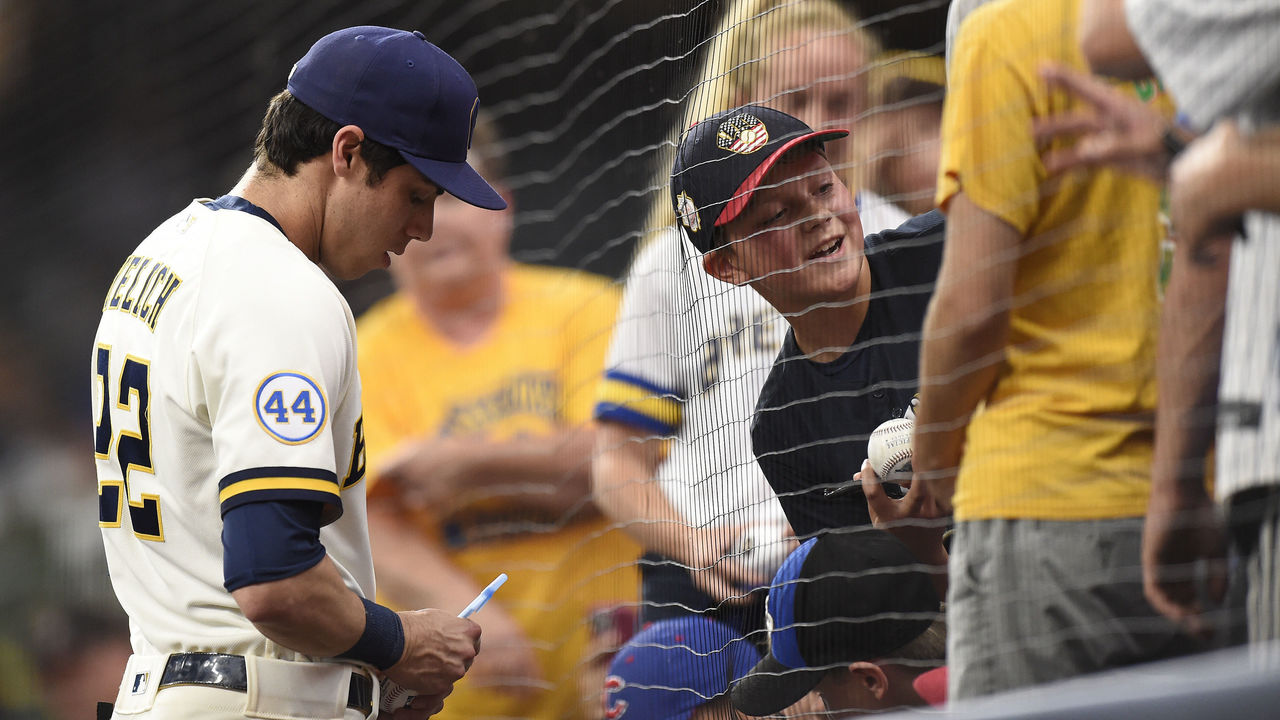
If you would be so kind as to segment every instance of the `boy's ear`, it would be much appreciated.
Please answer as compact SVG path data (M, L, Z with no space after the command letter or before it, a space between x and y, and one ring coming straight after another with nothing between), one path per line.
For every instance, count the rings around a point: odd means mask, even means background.
M858 684L859 688L879 700L884 698L889 688L889 681L883 669L875 663L867 662L855 662L848 666L850 680Z
M720 247L707 252L703 256L702 263L707 274L724 282L736 285L743 285L748 283L751 278L739 265L737 255L730 247Z

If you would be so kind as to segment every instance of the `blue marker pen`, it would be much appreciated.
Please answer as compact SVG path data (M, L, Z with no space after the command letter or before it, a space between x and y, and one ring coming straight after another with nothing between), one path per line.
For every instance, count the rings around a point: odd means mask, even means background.
M484 590L459 613L458 617L462 618L466 618L478 611L486 604L496 591L500 587L507 581L508 577L506 573L500 573Z

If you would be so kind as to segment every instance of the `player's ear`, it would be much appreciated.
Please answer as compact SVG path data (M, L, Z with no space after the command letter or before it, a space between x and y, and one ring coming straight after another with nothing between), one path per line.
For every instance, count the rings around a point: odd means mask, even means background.
M704 269L708 274L724 282L736 285L744 285L752 278L742 269L738 260L737 254L731 246L723 246L707 252L703 256L702 261Z
M334 136L331 149L331 161L334 174L340 177L346 177L355 171L356 160L359 154L359 148L365 137L363 130L356 125L348 125L339 129Z

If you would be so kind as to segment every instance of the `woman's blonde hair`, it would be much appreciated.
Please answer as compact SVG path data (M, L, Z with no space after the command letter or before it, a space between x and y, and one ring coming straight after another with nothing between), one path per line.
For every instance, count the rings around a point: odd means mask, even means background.
M718 112L749 102L768 102L756 95L772 70L771 59L788 48L780 45L798 30L816 31L820 35L851 36L862 49L865 57L872 58L879 54L879 43L862 25L856 17L835 0L735 0L726 9L707 45L695 82L682 105L681 122L658 154L652 187L658 190L645 224L645 238L674 224L675 216L666 190L675 149L681 133L691 125Z

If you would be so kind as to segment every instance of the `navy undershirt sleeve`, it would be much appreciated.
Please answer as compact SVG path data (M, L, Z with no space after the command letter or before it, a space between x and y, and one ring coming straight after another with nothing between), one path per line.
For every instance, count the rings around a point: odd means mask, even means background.
M222 543L224 550L224 587L229 592L250 585L292 577L316 565L325 555L325 550L319 539L324 504L316 501L296 500L282 500L249 503L232 508L223 517Z

